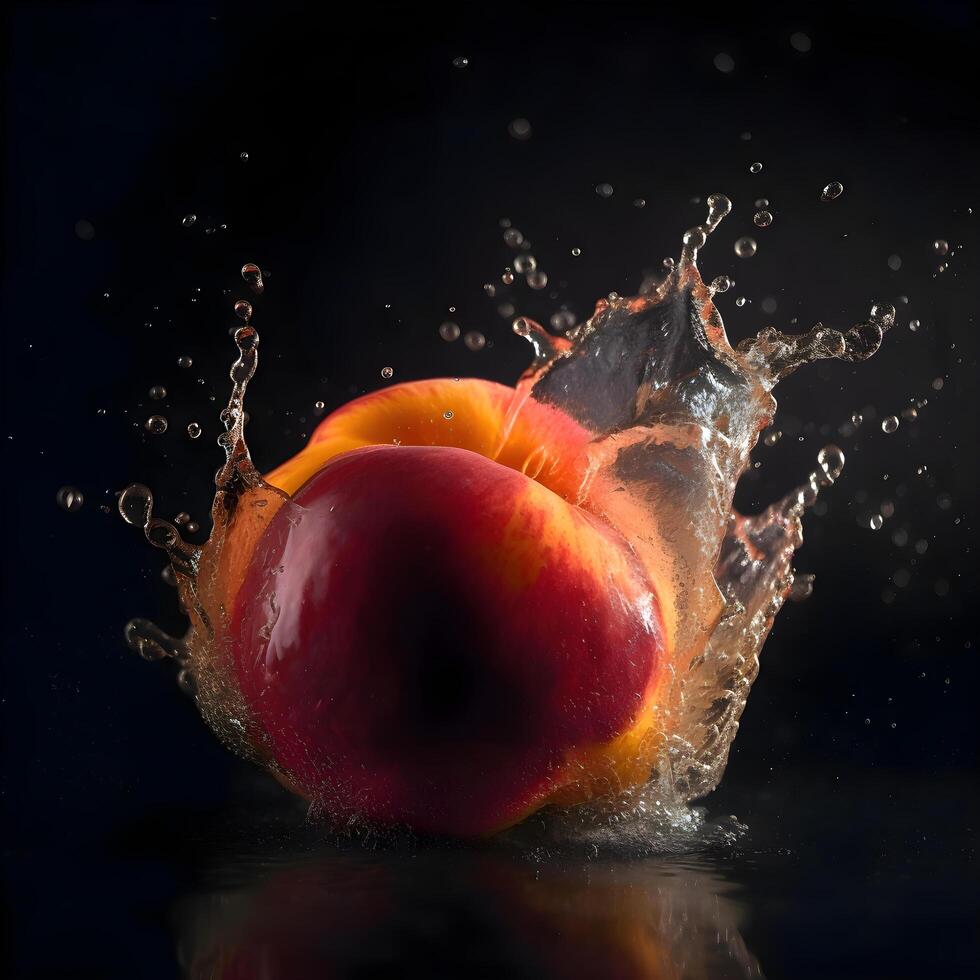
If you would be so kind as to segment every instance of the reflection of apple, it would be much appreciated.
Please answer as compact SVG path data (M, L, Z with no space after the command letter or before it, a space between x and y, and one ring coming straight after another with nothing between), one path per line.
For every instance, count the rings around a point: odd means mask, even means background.
M360 818L432 832L471 835L502 829L549 802L569 804L646 780L658 744L652 707L666 641L655 591L624 539L578 499L587 432L559 411L528 400L514 422L515 390L487 382L439 380L401 385L357 400L324 420L305 449L267 477L300 505L279 510L249 555L248 568L234 605L232 639L237 682L285 783L338 819Z
M760 975L738 932L737 910L718 890L725 886L709 874L659 859L652 861L534 864L502 853L423 851L411 854L336 853L277 871L256 887L207 896L185 909L183 927L191 980L307 980L312 977L453 976L578 978L622 980L730 980Z

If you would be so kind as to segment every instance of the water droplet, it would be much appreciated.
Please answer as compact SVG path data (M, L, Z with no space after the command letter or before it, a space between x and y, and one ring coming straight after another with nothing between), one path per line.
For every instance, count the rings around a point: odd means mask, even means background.
M382 379L387 380L392 379L394 372L393 368L389 366L386 366L381 369L380 375L381 374Z
M503 234L503 240L508 246L515 249L520 247L524 241L524 236L519 230L513 227L507 227Z
M472 351L478 351L483 349L486 345L486 339L484 335L477 331L470 331L465 334L464 339L464 343L467 348Z
M942 239L937 239L933 244L933 249L936 254L941 255L946 255L950 249L947 241Z
M747 235L737 239L734 245L734 250L737 257L744 258L748 258L754 256L757 251L757 244L755 240Z
M766 296L761 301L760 305L763 312L767 314L772 314L777 310L778 306L777 300L771 296Z
M89 221L83 219L76 222L74 228L76 236L81 240L86 241L92 241L95 237L95 229L93 224Z
M447 321L442 324L439 328L439 334L442 339L447 342L452 342L458 339L461 332L459 327L455 322Z
M614 189L612 185L604 182L597 185L596 184L595 191L598 196L608 199L613 195Z
M757 174L761 172L763 168L763 164L759 161L754 161L749 167L749 172L752 174Z
M944 387L944 379L941 377L935 377L931 383L932 390L939 391Z
M325 409L325 404L323 400L319 400L314 403L314 409L317 414L322 413Z
M715 68L721 72L727 74L733 71L735 67L735 62L733 57L729 54L725 52L719 52L714 56L713 63Z
M810 38L807 34L800 32L794 32L789 39L791 47L795 50L801 53L806 53L810 51L812 46L812 42Z
M843 185L837 181L833 181L824 187L820 197L821 201L829 201L834 200L840 196L843 192Z
M887 263L889 268L893 271L898 271L902 265L902 258L896 254L888 256Z
M464 56L459 56L454 58L452 63L454 67L460 69L468 67L469 63L469 59Z
M149 488L141 484L131 484L123 490L118 499L117 506L120 514L126 523L139 527L145 527L149 521L152 510L153 496Z
M194 214L187 214L182 219L181 223L184 228L190 228L195 224L197 220L197 216Z
M550 319L550 324L553 329L560 333L564 333L573 328L576 324L576 320L575 315L569 310L563 309L555 312Z
M783 434L780 430L770 430L765 433L763 440L765 445L770 447L775 445L781 438Z
M773 221L773 217L770 211L766 210L760 210L754 215L753 220L754 224L758 227L763 228L769 227Z
M724 293L730 290L734 284L730 277L722 275L715 278L712 282L710 286L712 293Z
M881 427L884 432L888 434L894 433L899 428L899 421L897 417L893 415L891 415L882 420Z
M57 492L56 497L56 501L59 507L67 512L74 512L80 510L84 503L84 496L81 491L74 487L70 486L63 486Z
M852 424L856 427L860 426L863 421L863 416L859 413L854 413L851 417Z
M836 445L830 444L821 449L818 454L817 460L822 472L824 479L828 485L832 484L841 476L845 463L845 456L842 450Z
M447 420L452 420L454 416L453 410L448 409L443 412L443 418Z
M920 319L912 319L909 323L909 328L911 332L917 332L921 325Z
M636 198L632 203L635 208L641 209L645 208L647 201L643 198Z
M870 517L869 526L871 529L876 531L880 529L883 525L884 520L881 514L874 514Z
M525 274L537 269L537 260L533 255L524 253L515 257L514 264L514 270L519 274Z
M187 435L192 439L198 439L202 433L202 428L197 422L192 422L187 425Z
M180 356L177 360L177 366L183 369L190 369L193 365L193 359L189 356Z
M581 254L581 249L577 247L573 247L571 250L571 255L574 257L579 257Z
M168 427L168 421L165 417L158 415L153 415L148 418L144 425L145 429L152 434L157 435L165 433Z
M525 141L530 139L532 135L532 128L530 122L525 118L516 118L509 123L508 127L508 131L511 137L520 141Z
M148 394L151 399L156 400L161 400L167 397L167 391L165 387L161 385L154 385L149 389Z
M247 151L242 151L240 154L239 159L244 162L247 162L249 159L249 155Z
M540 269L536 269L526 275L526 281L529 287L535 290L540 290L545 288L548 283L548 278L546 273Z
M747 301L746 297L742 296L737 297L735 302L737 307L743 307L746 305Z
M257 295L261 295L264 291L264 282L261 270L255 263L245 263L241 269L241 275L243 279Z
M250 303L246 300L237 300L234 305L234 312L243 322L248 323L253 313L253 309Z

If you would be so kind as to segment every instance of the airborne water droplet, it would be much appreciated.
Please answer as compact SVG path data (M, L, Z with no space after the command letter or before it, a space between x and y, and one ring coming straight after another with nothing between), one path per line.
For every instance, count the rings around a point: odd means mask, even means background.
M156 400L161 400L167 397L167 391L165 387L161 385L154 385L149 389L148 394L151 399Z
M198 439L202 433L202 428L197 422L192 422L187 425L187 435L192 439Z
M595 186L595 191L597 195L603 198L609 198L614 194L614 189L612 185L608 183L601 183Z
M191 357L187 356L180 356L177 360L177 366L183 369L188 369L192 367L193 361Z
M188 214L182 219L181 223L184 228L190 228L196 223L197 217L195 214Z
M882 420L881 427L884 432L888 434L894 433L899 428L899 421L897 417L893 415L891 415Z
M833 484L839 477L843 470L845 462L845 456L842 450L835 445L831 444L822 448L818 453L817 460L827 484Z
M255 263L245 263L241 269L241 275L243 279L257 295L261 295L264 291L264 282L261 270Z
M464 343L467 348L472 351L478 351L483 349L487 343L484 335L477 331L469 331L464 337Z
M458 325L450 320L440 325L438 333L442 339L447 342L452 342L458 339L461 331Z
M160 435L166 432L168 427L168 421L165 416L153 415L148 418L144 424L145 429L152 434L156 435Z
M763 168L763 164L761 162L757 161L751 164L749 168L749 172L753 174L757 174L761 172Z
M757 244L755 240L748 236L743 236L736 241L734 245L734 250L737 257L744 258L749 258L755 256L757 249Z
M380 375L381 374L382 379L387 380L392 379L394 372L393 368L389 366L386 366L381 369Z
M67 512L74 512L80 510L84 503L84 497L81 491L71 486L64 486L57 491L56 497L56 501L59 507Z
M234 312L243 322L248 323L253 313L253 309L250 303L246 300L237 300L234 305Z
M753 219L754 223L757 227L764 228L769 227L772 223L773 217L770 211L766 210L760 210L755 214Z
M933 244L933 249L937 255L946 255L950 249L947 241L942 239L937 239Z
M454 58L452 63L454 67L459 69L466 68L469 64L469 59L464 56L459 56Z
M833 181L824 187L820 197L821 201L829 201L834 200L840 196L843 192L843 185L837 181Z

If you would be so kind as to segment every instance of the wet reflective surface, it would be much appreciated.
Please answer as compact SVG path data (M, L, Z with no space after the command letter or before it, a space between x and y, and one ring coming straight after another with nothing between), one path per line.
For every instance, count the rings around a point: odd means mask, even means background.
M17 954L11 975L248 978L435 976L673 978L970 976L979 961L977 940L976 787L966 776L895 777L880 773L844 776L810 771L784 777L761 791L720 790L711 800L711 815L729 805L749 827L738 843L667 856L596 853L591 846L551 851L492 841L476 846L402 840L326 840L289 797L245 772L234 802L207 813L161 810L92 842L66 838L45 855L12 852L18 872ZM51 921L58 922L59 943L44 940Z

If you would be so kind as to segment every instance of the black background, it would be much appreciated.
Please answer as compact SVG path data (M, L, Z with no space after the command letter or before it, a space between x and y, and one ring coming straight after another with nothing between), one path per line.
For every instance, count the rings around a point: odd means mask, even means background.
M561 302L585 316L598 295L632 290L703 216L706 194L727 192L736 206L702 255L705 278L729 273L737 284L719 303L733 339L772 323L783 328L852 324L878 299L898 303L898 325L869 364L821 364L790 379L779 392L781 442L760 450L738 501L757 509L802 479L830 430L849 458L824 515L811 517L797 566L818 576L813 598L780 614L723 785L708 807L819 845L822 806L853 815L855 826L826 845L845 862L900 822L911 838L969 840L954 860L972 866L975 813L977 403L977 129L974 97L977 20L972 3L896 3L773 9L739 3L722 12L651 5L471 5L440 13L409 5L338 8L213 3L17 5L5 15L3 154L3 636L4 779L7 933L15 975L173 975L167 902L195 878L195 848L174 859L201 815L250 798L243 765L221 750L163 666L146 666L123 647L122 626L133 614L180 626L157 554L114 513L114 492L135 479L153 486L161 515L207 516L237 297L249 296L237 270L248 260L268 270L266 295L253 301L264 348L249 402L252 456L266 469L296 451L313 425L316 400L331 408L381 385L380 368L391 364L397 381L446 374L513 380L530 354L495 308L505 298L544 323ZM506 216L523 231L560 297L519 287L489 300L482 290L512 259L497 222ZM771 975L804 975L806 933L748 937ZM480 353L437 337L445 318L487 335ZM930 404L889 436L879 422L919 397ZM54 496L67 483L86 495L80 512L59 511ZM970 972L955 941L938 960L955 976ZM736 259L731 243L750 232L760 244L754 259ZM770 199L773 226L753 229L754 199ZM879 532L860 524L886 500L895 510ZM165 436L147 435L141 423L158 411L171 421ZM947 271L936 276L935 238L954 246ZM531 139L514 140L507 124L519 116L531 121ZM832 179L845 184L839 200L821 204L820 189ZM867 417L855 436L837 434L855 410ZM788 42L796 30L813 39L805 54ZM160 841L165 858L146 860L147 839ZM719 51L735 58L729 74L712 64ZM152 384L168 387L166 402L147 399ZM206 429L195 443L184 434L190 420ZM119 855L138 848L138 873Z

